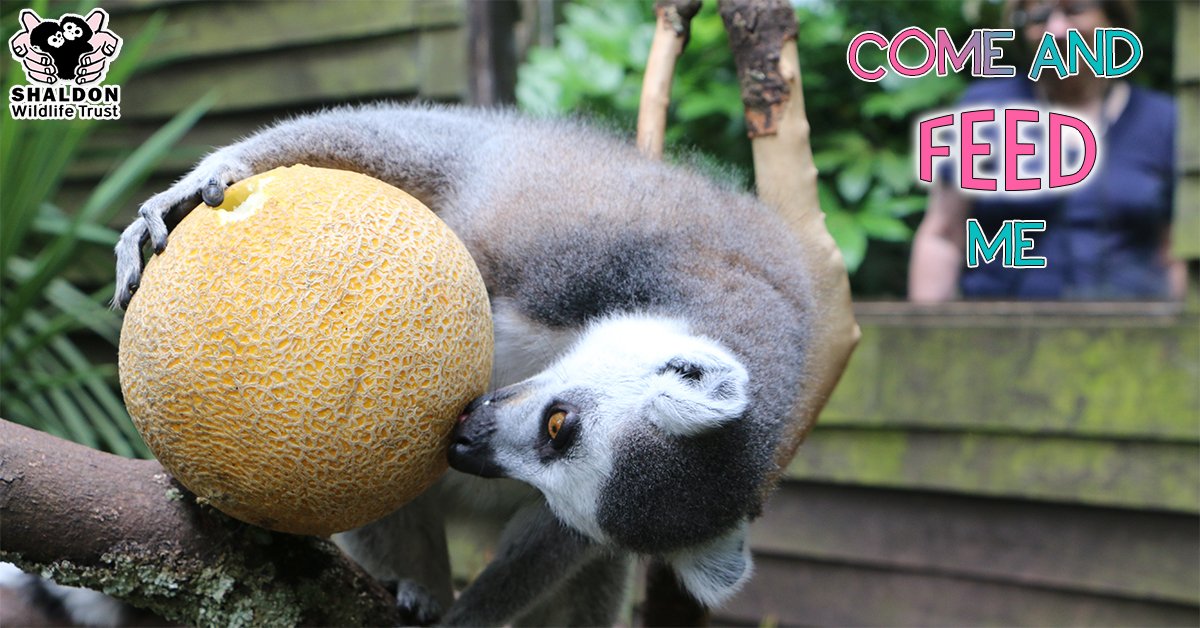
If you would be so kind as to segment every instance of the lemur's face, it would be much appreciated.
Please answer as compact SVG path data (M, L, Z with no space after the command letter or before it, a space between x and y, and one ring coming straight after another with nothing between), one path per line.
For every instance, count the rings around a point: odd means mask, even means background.
M524 481L541 490L560 520L598 541L610 538L597 513L614 477L614 461L629 458L627 450L645 442L689 438L718 428L741 417L747 405L747 372L740 362L713 340L689 334L683 325L648 317L618 317L593 324L566 355L538 375L478 399L470 405L457 426L450 455L450 465L461 471L487 477L510 477Z
M67 22L62 24L62 36L67 40L74 40L79 38L84 34L82 29L79 25L69 22Z
M64 44L65 40L62 32L54 32L47 40L47 44L54 48L59 48Z

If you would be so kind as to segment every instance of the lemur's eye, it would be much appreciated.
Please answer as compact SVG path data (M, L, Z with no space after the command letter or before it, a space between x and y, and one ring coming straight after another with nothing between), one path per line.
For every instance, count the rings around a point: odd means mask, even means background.
M556 439L558 436L567 417L567 412L561 410L557 410L548 416L547 425L547 433L551 439Z
M543 415L544 429L538 446L543 462L547 462L570 450L576 441L581 430L580 416L576 408L566 403L555 402L546 408Z

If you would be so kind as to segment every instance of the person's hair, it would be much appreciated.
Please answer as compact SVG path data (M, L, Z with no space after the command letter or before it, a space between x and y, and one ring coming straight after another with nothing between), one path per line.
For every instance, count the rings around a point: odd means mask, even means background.
M1113 27L1134 30L1137 23L1137 9L1135 0L1100 0L1099 7ZM1004 21L1006 25L1014 26L1013 17L1014 13L1024 5L1032 4L1032 0L1007 0L1004 12Z
M1100 0L1098 6L1101 10L1112 27L1134 30L1137 22L1137 9L1135 0ZM1003 22L1006 27L1014 28L1018 31L1022 28L1015 24L1014 15L1017 11L1028 5L1032 5L1036 0L1006 0L1003 15ZM1018 55L1027 61L1032 59L1035 50L1030 49L1026 41L1018 33L1013 44Z

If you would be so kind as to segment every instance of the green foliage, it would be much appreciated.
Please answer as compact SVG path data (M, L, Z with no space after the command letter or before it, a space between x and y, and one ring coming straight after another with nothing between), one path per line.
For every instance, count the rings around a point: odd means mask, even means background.
M912 237L911 216L924 207L924 194L914 184L913 166L909 158L910 124L915 114L953 102L965 85L959 77L884 80L876 84L860 82L850 74L845 61L846 44L862 29L893 33L906 25L945 26L961 42L970 29L959 2L889 4L884 12L876 2L811 3L797 8L799 52L804 75L806 110L813 127L812 144L820 175L820 195L829 226L852 272L863 266L870 243L908 242ZM523 109L541 113L581 112L615 121L620 128L634 129L641 78L654 27L652 4L583 2L564 7L565 22L557 29L558 45L553 49L533 49L519 72L518 100ZM668 149L696 152L703 161L733 165L737 179L748 185L753 162L746 137L738 82L722 22L711 0L693 21L691 39L676 69L666 138Z
M112 295L112 284L95 291L70 283L63 274L99 248L112 249L119 235L107 226L119 209L126 206L154 166L212 103L208 97L176 116L141 145L132 150L101 180L81 206L68 212L54 204L70 164L84 153L84 142L97 126L97 121L13 121L6 107L0 133L0 222L0 288L0 417L122 455L149 455L115 390L116 374L113 364L94 361L82 344L97 337L115 348L122 319L106 306ZM160 17L150 21L137 37L127 37L122 52L110 68L105 84L122 84L134 71L163 22ZM11 86L25 81L18 63L0 64L0 81L6 94ZM7 41L16 26L15 12L6 12L1 40ZM40 15L48 15L45 6L34 6ZM85 14L89 8L63 9Z
M527 62L518 69L517 100L524 110L537 114L583 114L631 133L635 128L643 74L654 30L652 1L603 3L598 1L567 4L563 9L565 22L556 29L557 47L531 49ZM673 95L666 137L667 151L724 179L732 177L744 187L749 182L751 155L742 119L739 89L724 29L711 1L693 22L690 42L674 78Z

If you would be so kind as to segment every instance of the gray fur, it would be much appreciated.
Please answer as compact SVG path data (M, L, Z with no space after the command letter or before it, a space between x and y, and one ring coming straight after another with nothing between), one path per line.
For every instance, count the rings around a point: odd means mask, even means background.
M217 203L225 185L255 173L294 163L358 170L404 189L431 207L466 243L484 278L497 313L496 344L521 364L497 364L493 386L501 387L546 369L596 320L627 313L685 322L689 333L729 353L749 377L742 389L718 384L708 393L715 404L738 394L742 410L736 417L719 414L690 434L656 429L646 414L644 423L614 434L607 476L592 508L598 533L590 535L562 525L540 499L511 524L497 558L444 616L446 623L497 624L541 617L564 583L589 575L598 591L624 590L615 575L630 551L679 558L679 566L721 565L719 573L690 581L724 587L730 582L729 547L743 549L744 522L760 513L762 493L794 405L806 395L805 382L797 380L809 335L804 319L810 308L808 278L794 255L798 244L783 221L750 196L716 184L694 172L643 158L630 144L575 122L526 119L511 113L446 108L384 105L334 110L285 122L210 155L172 188L148 200L117 245L117 305L126 305L140 278L142 245L165 248L167 231L200 198ZM606 608L570 616L566 623L606 623L614 611ZM720 600L729 590L694 591L701 600ZM586 604L615 604L611 594L588 597Z
M334 536L334 541L369 573L382 582L395 582L398 603L415 624L424 625L436 620L454 602L443 512L436 491L428 491L400 509L371 524ZM404 534L394 534L398 530L403 530Z
M509 522L501 538L499 552L493 561L460 596L444 620L447 625L464 626L496 625L517 618L519 623L558 625L612 625L622 593L613 594L614 588L623 590L628 562L627 557L612 554L578 533L562 526L543 503L534 503L518 512ZM608 600L611 605L573 608L554 608L554 602L575 598L594 599ZM608 581L579 581L589 571L608 577Z

